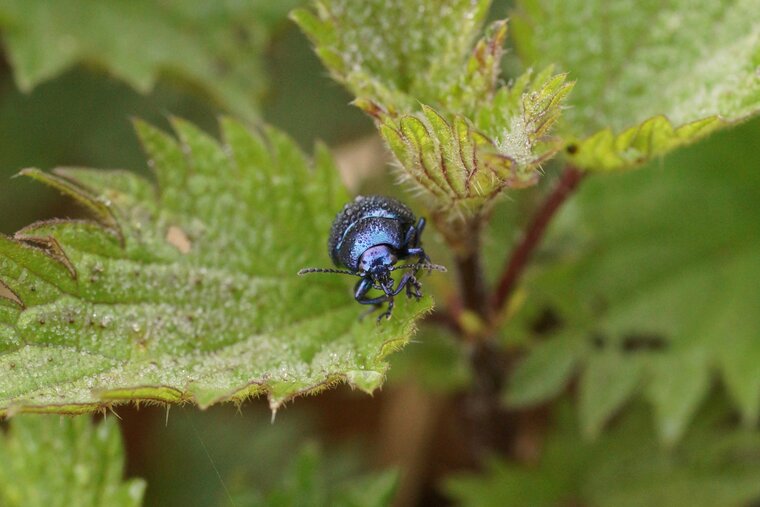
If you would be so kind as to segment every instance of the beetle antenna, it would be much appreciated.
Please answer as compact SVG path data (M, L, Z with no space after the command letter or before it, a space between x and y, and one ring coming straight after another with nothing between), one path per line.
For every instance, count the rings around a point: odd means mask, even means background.
M299 270L297 274L302 275L313 273L322 273L345 274L355 276L362 276L348 270L335 269L331 268L304 268Z
M402 269L424 269L437 271L442 272L447 272L447 268L445 266L429 263L424 262L422 263L409 264L392 266L389 270L392 271Z

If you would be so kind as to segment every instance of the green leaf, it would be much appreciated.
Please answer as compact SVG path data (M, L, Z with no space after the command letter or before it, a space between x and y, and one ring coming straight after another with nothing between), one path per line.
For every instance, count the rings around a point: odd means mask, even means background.
M552 507L573 503L577 496L577 490L582 484L583 472L587 461L588 445L579 439L573 423L573 418L566 405L561 405L561 418L557 428L551 428L543 444L539 461L531 466L521 466L493 455L486 463L484 470L479 473L455 473L446 478L443 484L443 488L456 504L466 507L515 507L519 506Z
M494 458L487 463L484 474L457 474L446 479L445 489L449 496L453 497L457 504L466 507L517 507L521 506L542 507L553 507L561 505L567 490L571 488L571 479L564 476L570 474L566 462L570 460L569 456L564 457L557 463L559 457L554 454L543 457L540 470L532 470L528 468L521 468Z
M561 103L572 87L565 82L565 75L551 76L551 68L531 81L528 76L512 88L501 88L490 103L482 104L476 112L476 121L455 113L447 117L431 107L422 103L420 113L403 115L397 118L381 112L378 117L381 133L404 170L403 177L426 195L434 208L449 217L470 217L482 213L505 189L532 186L538 181L540 164L553 155L556 151L545 135L558 117Z
M731 123L718 116L712 116L675 126L666 116L658 115L645 120L616 134L609 128L597 132L581 140L571 142L566 148L576 166L589 170L608 171L623 169L642 164L658 156L663 155L681 146L693 142Z
M83 63L106 69L111 74L143 93L150 91L159 77L177 78L201 90L222 107L250 118L256 117L258 101L265 87L265 78L260 56L269 37L270 26L277 20L276 9L262 7L261 2L240 2L228 1L206 4L185 0L166 2L147 0L124 2L113 0L91 2L84 0L65 0L54 2L42 0L10 0L0 3L0 29L17 84L23 91L29 91L39 84L57 76L75 64ZM278 13L282 20L290 1Z
M432 301L398 303L393 319L377 326L373 319L357 320L361 310L351 296L346 277L328 276L297 277L300 267L327 265L326 240L334 215L348 199L325 147L319 146L312 165L289 138L273 128L257 134L231 120L222 120L223 145L184 121L173 120L179 141L139 121L136 126L158 180L158 186L127 172L61 168L50 174L28 169L25 173L68 193L93 212L97 222L58 221L35 224L8 238L0 235L0 278L15 296L0 305L0 371L14 371L0 378L0 411L38 410L79 413L117 402L149 400L168 402L192 401L203 407L225 400L241 400L252 395L267 394L273 410L295 396L319 391L344 380L368 392L381 385L386 369L385 356L405 344L414 329L414 319L430 309Z
M555 248L552 264L539 265L529 274L526 284L529 302L521 312L530 314L541 308L553 310L562 328L541 347L562 347L561 336L585 336L578 363L582 372L579 391L584 429L596 435L611 415L637 391L652 403L661 438L670 445L679 439L710 388L712 376L717 371L748 425L756 423L760 414L760 318L755 308L760 308L760 218L756 205L760 198L760 177L755 169L760 163L755 145L760 133L760 123L756 119L737 130L717 136L696 147L670 156L661 170L638 171L587 181L559 219L563 227L572 227L581 242L571 253L551 244L565 236L558 228L549 237L549 249ZM552 370L563 367L564 360L543 363L535 358L532 365L543 364L543 369L532 373L533 382L520 389L540 391L543 378L557 374ZM518 318L513 325L527 325Z
M362 477L341 478L344 480L337 480L326 475L324 459L317 445L306 445L301 450L279 484L264 496L246 498L245 505L268 507L287 507L295 505L354 507L382 507L391 505L396 488L398 474L394 471L372 474Z
M590 170L614 170L638 165L756 113L760 108L760 28L750 13L758 10L757 0L714 2L707 0L649 1L632 3L626 0L605 1L521 0L514 21L514 30L518 51L527 65L542 66L556 64L578 82L567 111L563 131L571 139L566 149L573 163Z
M745 506L760 495L760 437L757 433L728 428L724 421L704 417L676 449L662 449L648 426L645 412L637 409L628 414L610 433L592 443L579 438L570 411L564 410L556 427L546 439L540 459L534 466L523 466L497 459L492 460L484 474L462 474L451 477L445 483L446 489L460 505L468 507L585 505L597 507L633 507L652 505L667 507L696 506Z
M504 398L507 404L514 407L520 407L533 405L554 397L560 394L568 380L572 377L577 363L583 355L583 341L577 337L561 337L557 343L551 340L540 343L532 349L530 353L515 369L509 381Z
M560 145L547 134L560 115L562 103L572 87L563 74L553 75L551 67L536 75L528 71L510 87L500 81L503 46L507 31L506 21L496 21L477 41L490 0L461 0L405 2L326 0L313 2L313 8L296 10L292 16L314 43L316 51L335 79L345 85L357 98L356 105L375 118L379 130L401 166L401 177L426 198L435 213L443 216L444 222L481 215L505 189L529 186L537 183L541 163L553 155Z
M12 420L7 435L0 434L0 461L4 464L0 468L0 504L7 507L44 507L69 506L96 507L105 505L117 507L141 506L146 483L139 479L123 480L124 468L124 452L118 425L112 418L95 425L87 417L63 418L48 416L19 416Z
M642 366L635 358L627 358L614 351L610 353L593 354L586 358L587 363L580 382L579 416L582 429L587 436L596 437L600 432L607 421L635 391L640 382Z
M297 9L290 15L314 44L318 55L335 79L343 84L357 97L387 105L397 111L416 110L416 100L426 103L435 103L442 97L441 90L450 88L465 69L465 64L490 6L490 0L422 0L414 2L372 0L361 2L346 0L321 0L312 2L312 9Z

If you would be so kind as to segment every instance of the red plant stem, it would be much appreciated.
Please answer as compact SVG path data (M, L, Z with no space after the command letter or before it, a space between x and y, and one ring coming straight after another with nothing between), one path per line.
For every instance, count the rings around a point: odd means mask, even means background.
M567 199L575 190L586 173L569 164L564 170L556 186L540 206L523 235L519 243L513 250L505 265L502 275L493 296L492 303L494 314L498 315L514 290L533 253L541 241L549 224L556 213Z

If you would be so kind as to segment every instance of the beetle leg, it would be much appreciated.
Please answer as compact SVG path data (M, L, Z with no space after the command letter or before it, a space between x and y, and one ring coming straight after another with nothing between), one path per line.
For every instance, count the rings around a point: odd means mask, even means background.
M391 292L386 292L386 295L376 299L385 298L388 302L388 307L385 312L379 315L377 320L378 324L383 318L390 319L395 304L394 297L397 295L406 287L408 292L408 283L415 280L413 273L405 273L399 281L398 286Z
M391 294L387 294L373 298L365 297L368 291L373 288L373 281L369 278L361 278L355 286L354 293L355 300L361 304L370 305L378 305L388 300Z
M398 285L392 292L387 295L391 297L398 295L407 285L411 280L415 280L414 273L406 272L399 281Z
M421 246L421 237L425 228L426 222L424 218L420 217L416 225L410 229L414 230L415 235L413 239L407 243L408 255L417 255L419 258L419 262L430 262L429 258Z
M426 222L424 218L420 218L415 226L411 226L407 232L405 244L409 247L415 248L419 246L421 241L421 237L425 227Z
M418 262L423 263L430 264L430 259L422 247L416 247L407 249L408 255L414 255L418 256Z
M419 235L416 226L410 226L406 233L403 245L408 248L416 246L418 242Z
M367 292L374 287L373 281L369 278L361 278L355 286L354 293L355 300L359 303L365 305L372 305L373 307L359 315L359 320L363 320L368 315L381 308L382 308L382 303L389 301L389 311L393 305L392 296L387 294L373 298L366 297ZM378 320L387 314L389 319L388 310L378 317Z
M416 278L417 277L412 277L406 287L406 292L408 299L413 297L418 301L421 299L422 295L421 289L422 285Z
M378 316L378 323L384 317L389 320L394 306L394 300L392 296L383 295L375 298L356 298L356 301L364 305L372 305L372 308L371 308L359 315L359 321L375 311L382 308L382 303L388 302L388 306L387 310Z
M415 248L419 246L421 240L421 236L423 231L425 227L426 222L424 218L420 218L415 226L410 226L406 234L404 245L408 248Z
M421 243L421 237L425 227L426 223L425 219L421 217L415 226L411 226L407 232L404 244L406 248L406 255L411 256L418 255L418 263L430 263L430 259L425 252L423 248L419 246ZM417 272L416 270L414 274L416 276Z
M394 297L398 295L405 287L407 291L407 295L409 295L413 287L415 296L419 295L418 300L421 295L419 292L419 288L420 284L417 281L413 273L408 272L403 275L395 289L391 292L387 292L385 297L387 298L388 304L387 310L378 317L378 323L384 317L390 319L394 306Z
M407 297L411 298L413 295L418 301L422 296L420 290L422 285L417 280L414 273L405 273L400 280L398 285L394 291L388 296L396 296L406 287L406 291Z
M369 278L363 278L358 281L355 287L354 294L355 300L361 304L368 305L372 305L375 307L361 315L360 319L380 308L383 302L388 302L388 307L385 312L379 315L377 319L379 323L383 318L390 319L394 306L394 297L406 288L408 298L413 296L418 299L422 296L420 289L421 285L416 279L413 273L408 272L403 275L396 288L391 291L388 288L384 295L373 298L366 297L367 292L374 287L373 281Z
M373 305L365 311L360 314L358 318L359 321L363 321L366 317L378 310L382 309L382 304L378 303Z
M425 261L425 262L429 261L429 258L422 247L415 247L407 249L407 253L410 255L417 255L419 258L420 262Z
M365 295L373 286L373 282L368 278L363 278L356 284L355 291L355 300L361 304L372 305L376 307L371 310L367 314L379 308L382 303L388 302L388 307L385 312L379 315L377 321L380 322L383 318L390 319L394 306L394 297L400 293L414 277L412 273L405 273L398 285L393 291L387 290L386 294L373 298L366 298Z
M420 217L416 225L417 235L418 241L421 236L426 224L426 220L422 217Z
M413 296L418 300L422 295L420 291L421 285L417 280L415 275L417 270L414 273L410 272L405 273L399 281L397 288L388 296L396 296L406 287L406 291L407 297L411 298Z
M377 320L378 325L382 320L384 318L387 320L391 318L391 316L394 306L394 301L393 297L389 297L388 302L388 307L386 311L379 315L377 319Z

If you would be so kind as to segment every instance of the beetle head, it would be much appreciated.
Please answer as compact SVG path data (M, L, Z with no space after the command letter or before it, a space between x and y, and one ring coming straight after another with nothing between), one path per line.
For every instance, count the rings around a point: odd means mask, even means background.
M396 253L389 245L381 244L369 248L360 256L358 267L360 272L370 277L378 288L382 288L386 291L392 287L392 280L390 273L398 260Z

